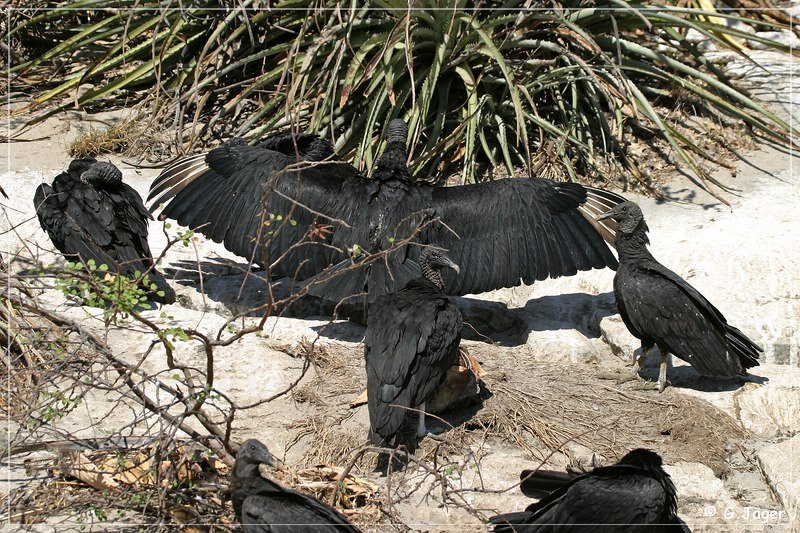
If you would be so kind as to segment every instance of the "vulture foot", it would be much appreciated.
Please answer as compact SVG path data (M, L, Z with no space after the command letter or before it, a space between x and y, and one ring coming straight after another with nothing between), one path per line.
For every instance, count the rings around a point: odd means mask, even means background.
M637 380L641 382L647 381L639 375L637 367L632 371L624 371L598 374L598 378L606 380L613 380L618 385L631 381Z

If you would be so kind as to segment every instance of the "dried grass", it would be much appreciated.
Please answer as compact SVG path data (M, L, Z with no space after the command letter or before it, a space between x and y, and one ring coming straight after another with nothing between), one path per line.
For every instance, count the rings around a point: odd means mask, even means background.
M64 522L120 524L148 523L159 529L172 530L178 525L188 523L224 526L232 523L232 508L229 502L222 498L220 487L225 484L230 470L221 460L207 454L203 447L191 442L172 443L167 453L155 446L137 449L107 449L90 453L68 451L40 467L49 471L50 477L38 486L12 490L2 505L8 513L2 520L29 525L57 517ZM115 481L104 488L88 483L87 479L101 477ZM80 471L76 471L75 455L81 456Z
M535 460L544 460L549 453L559 449L573 460L577 459L568 444L572 443L589 449L611 461L619 458L630 449L644 447L658 451L668 463L676 461L695 461L705 463L718 473L728 470L726 448L729 440L743 437L742 431L732 418L707 402L668 390L663 394L630 391L607 385L596 378L594 368L586 365L542 364L528 363L524 372L515 372L514 384L489 376L485 383L493 394L469 425L494 437L521 447Z
M147 113L139 113L120 119L104 128L100 128L90 125L87 132L71 142L67 148L68 154L73 157L79 158L91 156L95 157L104 154L118 154L131 157L138 157L155 162L161 161L164 155L169 153L169 146L172 141L170 132L166 131L163 124L154 124Z

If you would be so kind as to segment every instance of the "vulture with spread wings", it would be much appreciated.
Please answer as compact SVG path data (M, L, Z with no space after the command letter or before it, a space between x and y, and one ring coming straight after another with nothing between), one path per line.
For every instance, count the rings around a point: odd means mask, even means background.
M310 136L274 138L254 147L231 142L207 153L186 157L164 170L151 186L149 200L154 200L151 210L166 202L161 217L174 219L224 245L228 250L269 269L269 273L301 280L332 271L337 277L321 286L320 295L334 301L368 289L370 302L379 295L394 291L419 274L419 269L406 267L418 258L419 247L400 246L407 238L448 249L450 258L464 268L464 276L446 276L445 293L452 295L478 293L597 268L616 268L617 261L605 241L613 242L614 221L596 222L593 218L625 200L619 195L583 185L535 178L509 179L452 187L437 187L415 183L406 166L407 124L398 118L388 125L386 150L376 163L372 179L366 178L352 166L327 157L333 150L318 148L328 143ZM359 251L373 253L390 250L388 257L365 268L341 268L359 260Z

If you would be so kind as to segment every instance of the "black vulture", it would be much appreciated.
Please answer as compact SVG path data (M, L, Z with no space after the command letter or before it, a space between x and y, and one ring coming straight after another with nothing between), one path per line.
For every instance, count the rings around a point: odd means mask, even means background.
M274 467L278 466L278 462L263 443L255 439L249 439L241 445L238 451L230 479L230 491L235 514L242 524L244 533L269 532L275 533L300 531L309 532L327 532L334 531L354 533L360 531L336 510L313 497L285 487L260 475L258 466L263 463Z
M150 299L163 303L175 302L175 294L165 279L155 268L147 240L148 234L148 221L152 219L137 191L122 181L122 175L119 169L111 163L98 161L90 157L71 161L67 170L55 177L52 186L44 183L37 188L34 197L34 204L41 227L46 231L55 247L69 260L87 262L93 259L97 267L105 263L111 271L132 278L137 271L143 273L149 269L149 280L157 286L156 291L147 291Z
M199 231L234 253L269 267L272 274L307 280L332 265L346 264L356 250L372 253L385 250L418 230L417 243L438 245L449 250L450 257L465 268L465 276L445 276L445 293L455 295L478 293L597 268L616 267L616 259L602 237L613 242L613 223L597 223L594 218L625 199L619 195L579 184L532 178L510 179L452 187L435 187L415 181L406 167L407 125L399 118L387 125L387 146L369 180L350 165L310 154L310 149L285 140L254 146L229 143L204 154L188 156L169 167L153 182L148 199L154 199L151 209L165 202L162 216ZM415 247L405 247L387 261L374 263L369 272L364 268L349 269L327 285L326 298L336 301L367 288L371 302L379 295L397 290L416 274L402 267L407 256L416 261L419 250ZM323 226L331 232L319 232Z
M614 531L679 532L689 530L678 517L676 490L669 475L662 469L662 459L657 453L644 449L635 449L624 456L617 464L605 467L596 468L591 472L574 477L523 511L495 516L489 519L496 533L519 532L540 532L579 531L579 526L598 532Z
M457 362L462 318L459 310L443 291L443 279L440 269L448 267L459 273L459 267L440 249L429 247L421 252L419 261L422 276L409 281L399 292L381 295L370 305L365 338L365 359L367 375L367 395L370 420L370 440L376 444L390 444L411 408L419 411L417 436L426 436L425 419L425 403L434 393L445 378L447 371Z
M663 391L667 385L666 375L669 356L673 354L692 365L702 375L731 377L746 374L746 369L758 365L759 354L764 351L738 329L728 324L721 312L693 287L679 276L659 263L648 250L648 227L639 206L632 202L623 202L599 218L614 218L618 223L616 244L620 265L614 277L614 292L619 312L629 331L641 341L642 353L638 361L635 376L650 350L657 344L661 354L661 361L658 382L659 391Z

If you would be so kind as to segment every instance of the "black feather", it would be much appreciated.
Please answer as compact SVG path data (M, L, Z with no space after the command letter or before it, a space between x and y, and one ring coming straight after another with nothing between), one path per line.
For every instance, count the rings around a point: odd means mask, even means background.
M615 465L595 469L589 473L573 477L529 507L525 511L494 516L490 520L495 532L523 531L528 532L551 531L573 530L578 526L601 532L619 531L666 532L688 531L688 527L678 518L676 490L668 474L663 470L661 458L653 451L638 449L630 452Z
M242 529L245 533L268 532L276 533L301 531L314 533L319 532L342 532L355 533L360 531L336 510L313 497L285 487L260 475L258 467L263 463L275 466L276 460L262 443L254 439L250 439L240 446L230 478L230 492L235 514L242 524Z
M701 374L713 376L733 376L746 374L746 369L758 365L759 354L764 351L736 328L728 324L722 313L684 279L658 262L647 249L647 227L640 208L632 202L624 202L603 216L615 219L618 223L616 245L620 259L620 265L614 279L614 292L620 314L629 331L640 340L645 349L657 345L663 355L672 354L688 362Z
M442 291L442 280L439 270L445 266L452 266L452 262L440 251L428 248L420 257L420 269L424 275L409 282L398 292L380 296L370 306L365 341L365 356L371 441L390 444L411 410L418 408L428 400L443 381L449 368L457 362L462 318L458 309Z
M111 271L132 278L137 271L142 273L153 267L153 259L147 240L150 216L137 192L121 180L121 172L110 163L98 162L92 158L72 160L68 170L55 177L52 186L43 183L37 188L34 197L34 204L41 227L45 230L56 248L69 260L86 262L93 259L98 267L105 263ZM149 274L150 281L156 284L157 289L149 293L151 299L164 303L174 303L175 294L163 276L153 268ZM157 291L163 291L165 296L158 296Z

